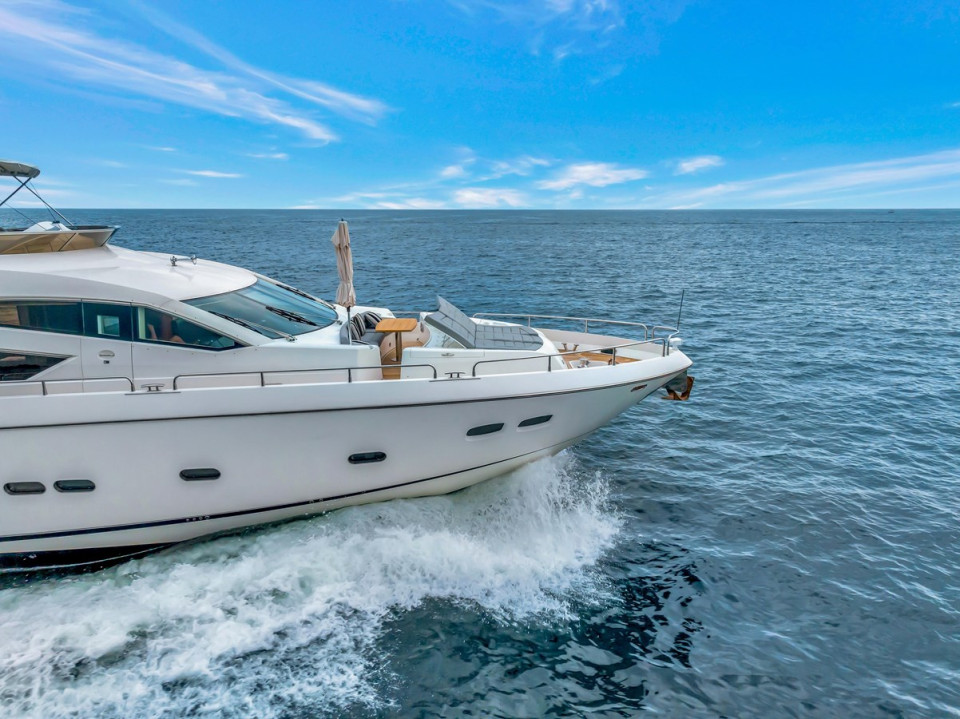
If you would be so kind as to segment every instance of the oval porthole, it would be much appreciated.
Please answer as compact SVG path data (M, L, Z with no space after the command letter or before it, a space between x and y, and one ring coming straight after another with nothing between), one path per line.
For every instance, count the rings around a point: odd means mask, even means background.
M7 494L14 495L43 494L45 490L44 484L37 482L23 481L25 482L12 482L4 484L4 490Z
M95 489L95 485L93 481L82 479L74 479L70 480L59 480L54 482L54 488L59 492L65 493L80 492L90 492Z
M552 419L552 415L545 415L522 420L517 427L522 428L530 427L546 423Z
M218 479L221 475L220 471L214 468L194 468L192 469L185 469L180 472L181 479L188 481L194 481L213 480Z
M352 464L356 464L375 463L384 461L387 455L384 452L376 451L374 452L366 452L353 454L348 457L348 461Z
M504 425L503 423L494 423L476 427L469 429L466 433L468 437L480 436L495 433L503 429Z

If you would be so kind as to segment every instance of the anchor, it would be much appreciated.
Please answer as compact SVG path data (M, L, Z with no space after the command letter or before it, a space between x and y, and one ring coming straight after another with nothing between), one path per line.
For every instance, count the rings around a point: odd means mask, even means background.
M694 384L695 378L684 373L682 373L663 386L667 393L667 395L660 398L666 400L685 401L689 399Z

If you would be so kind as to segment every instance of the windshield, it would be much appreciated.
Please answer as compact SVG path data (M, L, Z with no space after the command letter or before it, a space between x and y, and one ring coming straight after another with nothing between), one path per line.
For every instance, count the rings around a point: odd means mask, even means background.
M274 339L310 332L329 325L337 319L337 313L332 307L313 299L299 291L259 279L254 285L237 291L185 301L186 303L230 320Z

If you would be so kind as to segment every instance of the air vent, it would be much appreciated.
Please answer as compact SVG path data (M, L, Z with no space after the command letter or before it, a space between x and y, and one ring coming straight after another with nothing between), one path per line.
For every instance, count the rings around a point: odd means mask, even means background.
M54 488L59 492L67 493L80 492L92 492L95 488L94 482L84 479L73 479L71 480L59 480L54 482Z
M503 429L504 425L503 423L493 423L472 428L466 432L468 437L478 436L495 433Z
M349 456L348 461L352 464L356 464L375 463L384 461L387 455L383 452L377 451L375 452L366 452L353 454Z
M39 482L28 482L12 482L4 484L4 490L7 494L14 495L41 494L45 492L45 485Z
M214 480L218 479L221 475L220 471L214 468L194 468L192 469L185 469L180 472L181 479L188 481L193 481Z
M552 415L544 415L536 417L527 419L520 422L518 426L519 428L523 428L530 427L542 424L548 422L552 419Z

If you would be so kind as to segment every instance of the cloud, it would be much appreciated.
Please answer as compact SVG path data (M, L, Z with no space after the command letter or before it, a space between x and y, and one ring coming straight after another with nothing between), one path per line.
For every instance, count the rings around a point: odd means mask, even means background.
M722 166L724 163L724 159L717 155L706 155L678 161L674 174L679 175L692 174L707 169Z
M488 175L482 178L483 181L500 178L509 175L527 176L533 172L537 167L549 167L552 163L549 159L525 155L515 159L503 161L492 161L491 166L492 172Z
M467 172L463 164L455 164L454 165L450 165L442 169L439 176L446 179L452 179L466 176Z
M249 65L190 30L169 21L158 20L159 14L141 7L154 23L218 60L233 72L204 69L169 55L161 54L120 38L102 36L83 27L96 19L93 14L64 3L47 0L24 2L14 0L0 6L0 56L5 55L20 64L29 63L33 72L45 73L50 80L97 86L225 116L290 128L313 140L326 143L337 139L337 134L307 111L266 93L279 91L291 97L361 121L371 122L388 110L382 102L343 91L315 81L284 77Z
M156 27L173 37L218 60L228 67L266 82L281 90L345 116L371 123L389 110L387 105L378 100L347 92L318 81L288 77L259 68L247 63L194 30L175 21L156 9L139 2L134 2L134 6Z
M249 153L248 156L252 158L261 159L284 160L290 159L288 153L278 152L274 152L272 153Z
M144 146L148 149L160 152L177 152L176 148L165 146Z
M645 170L638 168L621 167L612 163L597 163L588 163L570 164L552 179L538 182L537 186L542 189L557 190L566 190L579 185L587 185L597 187L603 187L638 180L646 177L650 174Z
M640 3L621 3L616 0L447 0L449 4L475 22L491 18L498 24L507 23L530 33L525 40L533 56L549 56L557 63L571 56L602 52L608 57L655 53L658 49L662 29L678 21L691 0L645 0Z
M245 176L241 174L217 171L213 170L182 170L181 172L192 175L209 178L241 178Z
M822 204L834 202L855 192L861 197L866 190L874 195L911 191L913 187L921 183L946 178L960 178L960 148L940 152L876 161L836 165L766 176L754 179L721 183L687 191L669 192L645 198L645 202L660 206L672 206L695 203L717 207L730 205L767 207L794 204Z
M410 198L410 199L399 201L386 201L375 203L375 208L382 209L401 210L408 209L429 210L444 209L448 206L444 201L421 198Z
M514 207L520 207L528 204L525 196L517 190L504 188L481 188L473 187L454 191L453 200L457 205L468 208L495 208L503 206Z

